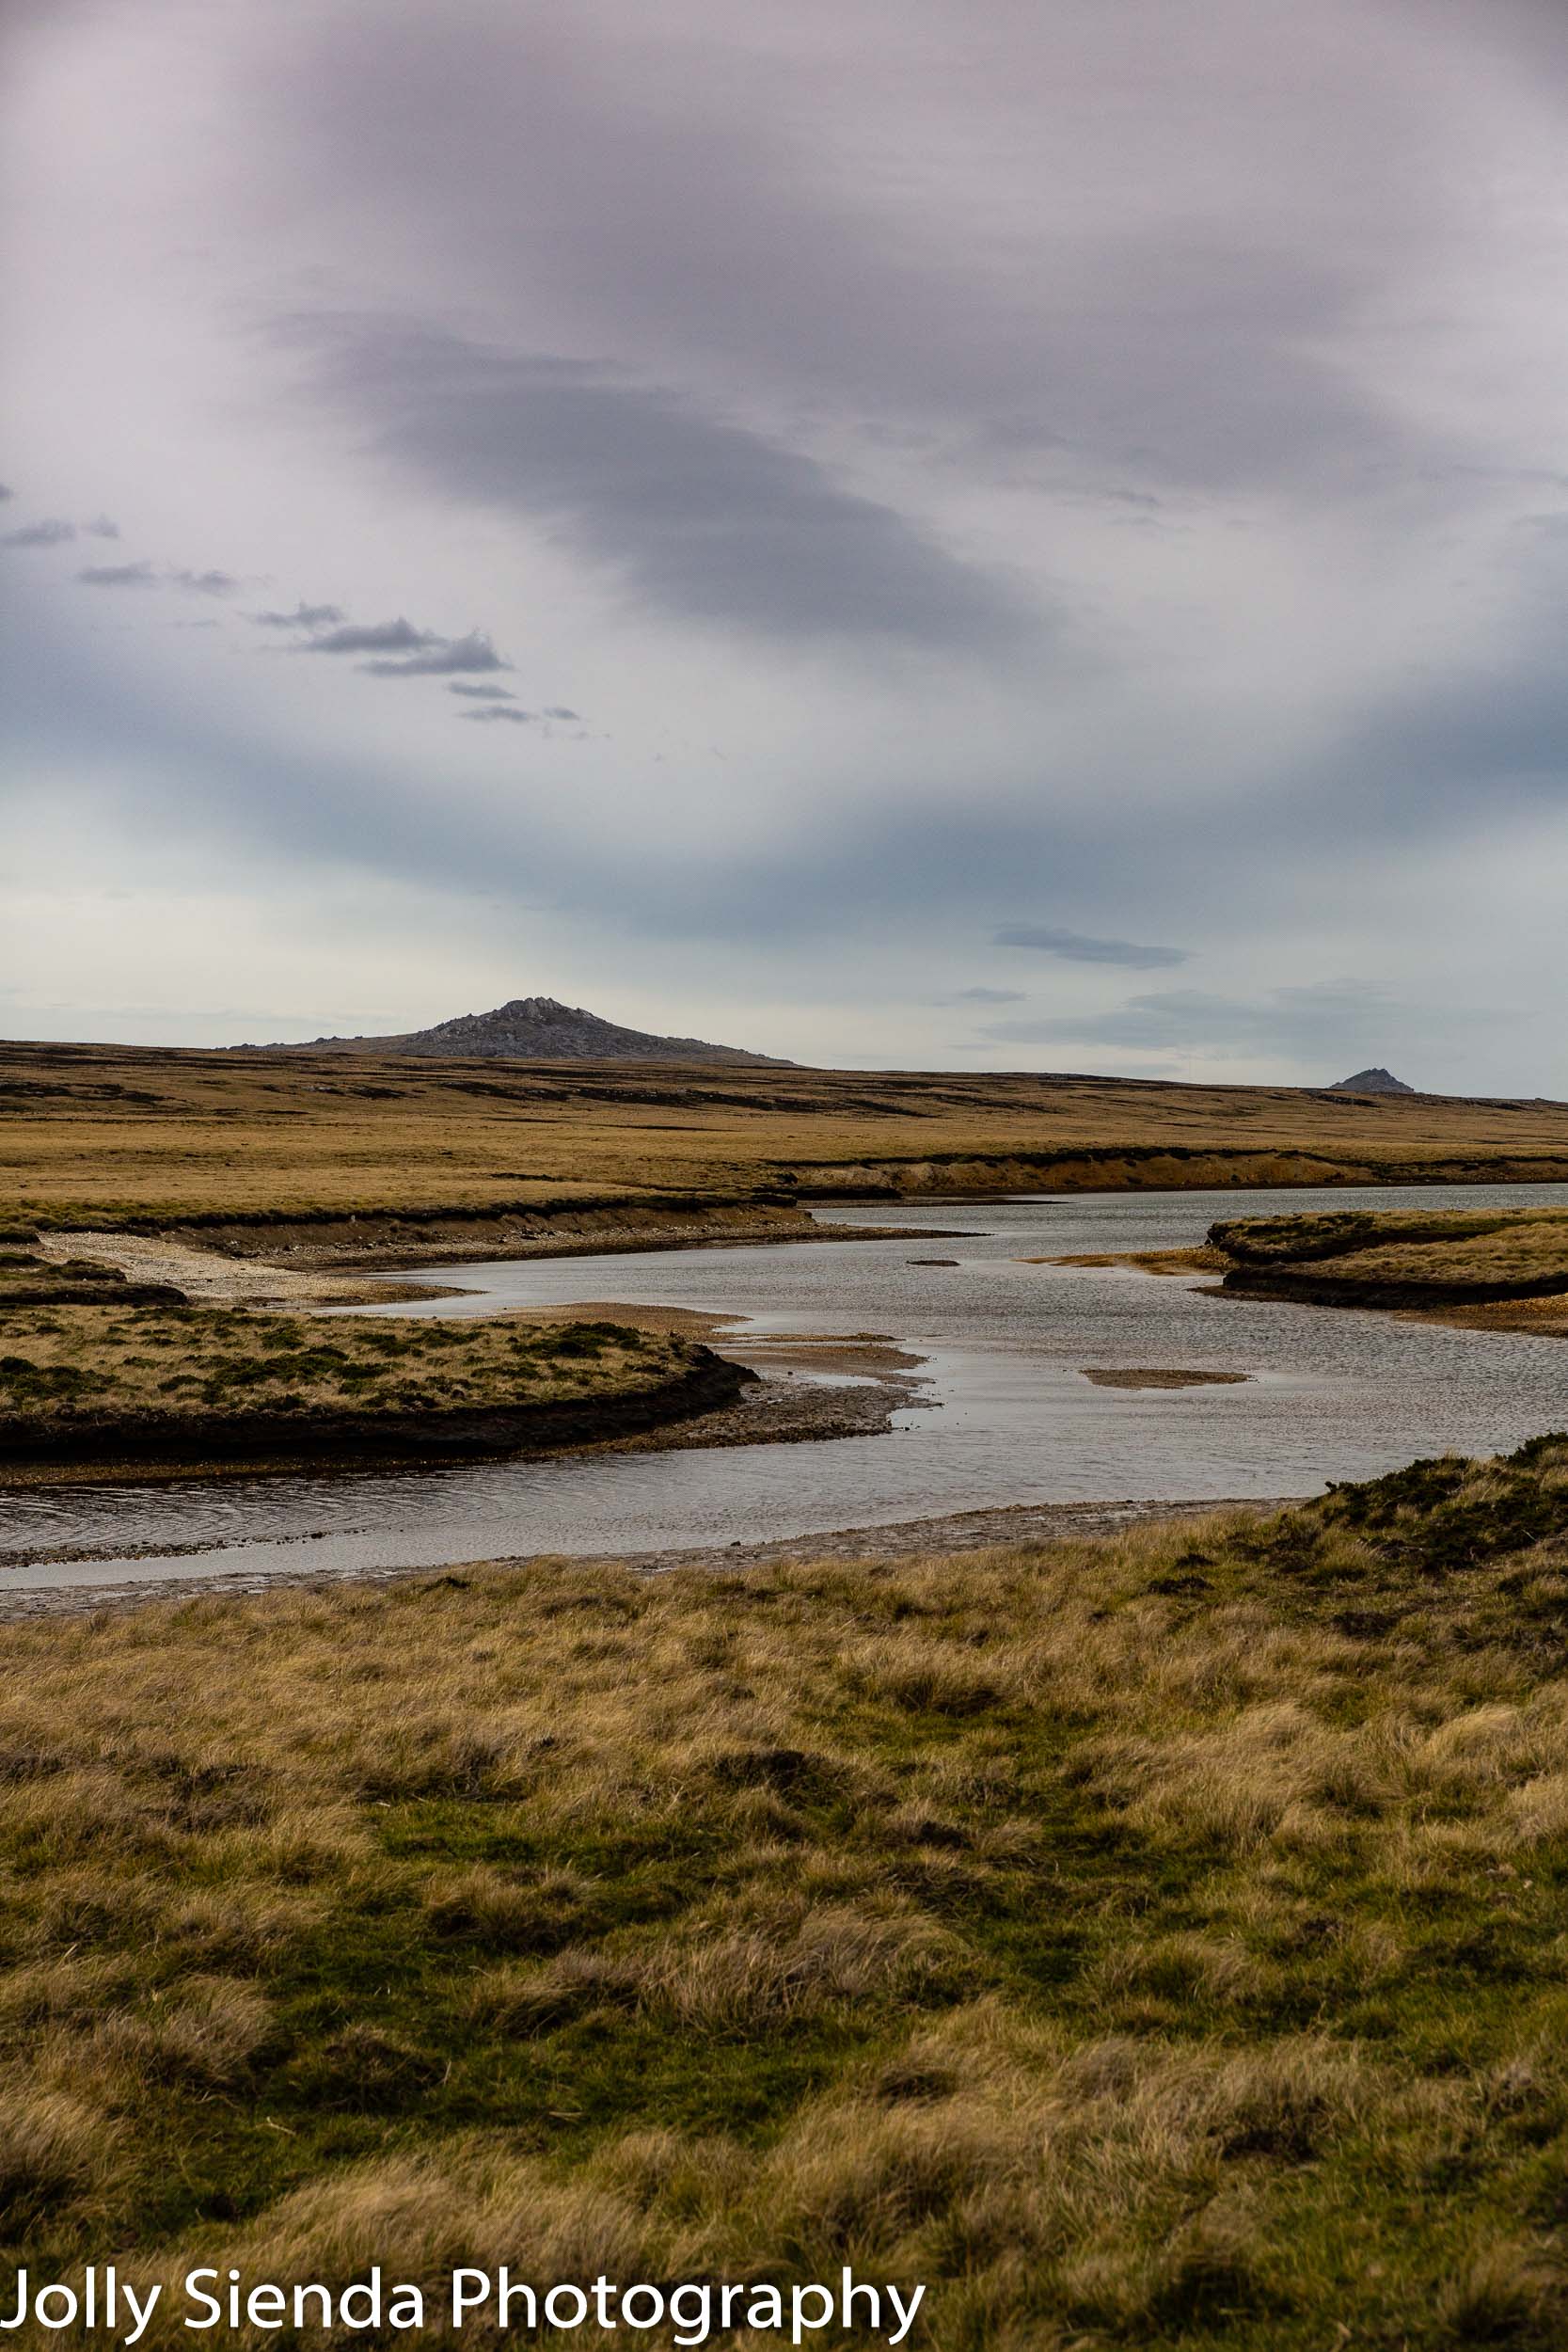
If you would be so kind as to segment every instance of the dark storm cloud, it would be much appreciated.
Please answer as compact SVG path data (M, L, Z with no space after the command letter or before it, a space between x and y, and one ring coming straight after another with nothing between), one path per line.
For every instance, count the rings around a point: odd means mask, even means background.
M1190 960L1190 951L1085 935L1059 928L1014 925L997 930L993 941L998 946L1037 950L1070 961L1111 964L1130 969L1169 968Z
M298 650L330 655L412 652L433 645L438 642L431 631L416 628L404 616L374 625L346 625L331 628L326 634L314 636Z
M70 542L76 537L75 525L60 518L44 518L8 532L0 537L0 547L24 548L55 546Z
M240 584L237 579L224 571L214 569L199 572L182 568L170 569L166 576L173 584L191 593L213 596L229 595Z
M792 639L883 639L950 650L999 649L1044 628L1013 590L941 547L892 508L846 490L816 459L707 410L698 401L617 367L484 347L436 330L294 321L286 332L328 351L324 381L334 396L369 422L388 455L447 495L565 531L587 555L619 573L627 588L668 614Z
M309 605L301 601L293 612L270 611L252 613L245 616L258 626L315 631L344 621L345 616L341 608L331 604Z
M497 705L461 711L455 714L459 719L474 723L505 722L521 724L536 723L537 714L518 707Z
M488 637L476 630L459 639L427 639L425 648L399 660L379 660L359 665L366 674L381 676L449 676L455 674L503 671L513 666L499 656Z
M150 562L143 560L118 565L88 566L78 571L74 577L80 583L93 586L113 588L154 586L158 584L158 576Z
M478 685L458 681L449 684L447 691L452 694L483 701L510 702L515 699L512 690L494 685Z

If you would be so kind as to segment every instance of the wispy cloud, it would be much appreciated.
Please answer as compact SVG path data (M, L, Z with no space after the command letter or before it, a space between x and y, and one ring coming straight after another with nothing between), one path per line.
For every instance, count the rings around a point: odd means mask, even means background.
M479 673L509 669L511 665L499 655L487 635L475 631L458 639L421 638L423 648L401 660L377 660L359 665L367 674L379 676L447 676L456 673Z
M1132 969L1170 968L1190 960L1190 951L1164 946L1143 945L1083 934L1056 927L1013 925L997 930L993 939L997 946L1034 950L1071 961L1108 964Z
M311 605L301 601L292 612L266 611L249 613L246 617L255 624L271 628L291 628L316 632L346 619L342 608L327 603Z
M448 685L447 691L455 695L480 700L502 702L515 700L515 696L511 690L492 684L477 685L462 681L455 681Z
M330 655L408 652L436 645L439 641L431 631L418 628L404 616L386 622L367 625L348 624L332 628L324 634L313 635L299 650L307 652Z
M221 570L212 569L201 571L174 567L166 575L173 584L188 592L211 596L225 596L236 589L240 583L234 576Z
M493 705L462 711L455 714L459 719L474 723L506 722L518 724L536 723L537 714L518 707L502 705Z
M150 562L144 560L122 564L87 566L78 571L74 577L80 583L97 587L121 588L130 587L156 587L159 583L159 575Z
M76 536L76 527L69 521L59 518L45 518L0 535L0 547L23 548L51 547L71 542Z
M1141 994L1101 1012L1050 1018L1007 1020L990 1025L983 1034L999 1041L1053 1042L1229 1055L1366 1058L1368 1048L1376 1046L1378 1059L1397 1051L1400 1039L1432 1025L1373 983L1347 977L1262 991L1257 997L1234 997L1188 989Z

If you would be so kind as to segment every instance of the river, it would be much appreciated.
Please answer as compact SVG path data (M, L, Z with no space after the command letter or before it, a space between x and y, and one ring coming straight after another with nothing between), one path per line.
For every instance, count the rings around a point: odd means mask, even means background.
M1568 1422L1568 1340L1418 1325L1391 1315L1212 1296L1201 1278L1154 1278L1128 1269L1029 1265L1028 1257L1180 1248L1198 1242L1214 1216L1331 1208L1568 1203L1568 1185L1114 1194L897 1206L897 1217L931 1241L870 1239L441 1266L427 1279L472 1291L374 1312L456 1315L591 1299L658 1303L742 1315L755 1333L885 1333L924 1357L928 1405L899 1412L890 1435L807 1444L572 1456L337 1475L286 1473L116 1487L35 1486L0 1495L0 1593L302 1571L342 1574L540 1553L597 1554L768 1540L1021 1503L1304 1494L1445 1450L1494 1452ZM1085 1369L1149 1368L1241 1372L1241 1384L1182 1390L1119 1390L1090 1384ZM833 1207L834 1223L886 1225L887 1206ZM24 1558L43 1546L93 1553L63 1564Z

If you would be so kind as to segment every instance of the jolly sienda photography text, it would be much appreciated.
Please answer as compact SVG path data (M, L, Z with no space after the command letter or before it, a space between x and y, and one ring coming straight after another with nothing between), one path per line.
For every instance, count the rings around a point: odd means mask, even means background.
M717 2334L743 2327L798 2346L829 2328L902 2344L908 2337L926 2292L924 2286L878 2285L857 2280L847 2266L836 2282L621 2284L602 2275L592 2281L537 2284L514 2277L508 2268L456 2267L439 2288L388 2280L379 2265L348 2285L246 2280L237 2269L192 2268L172 2287L125 2278L114 2265L92 2265L73 2280L39 2279L21 2267L0 2300L0 2328L95 2332L128 2347L140 2344L153 2320L219 2336L245 2329L391 2332L456 2331L568 2334L584 2328L641 2333L667 2327L676 2346L702 2346Z

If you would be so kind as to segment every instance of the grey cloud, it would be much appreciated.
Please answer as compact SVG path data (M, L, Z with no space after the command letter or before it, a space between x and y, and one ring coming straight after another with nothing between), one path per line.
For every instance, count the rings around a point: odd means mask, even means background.
M974 987L958 992L952 1001L957 1004L997 1005L1027 1001L1023 992L983 987Z
M893 508L847 490L813 458L707 410L682 393L613 366L483 346L434 329L293 320L283 332L326 352L322 387L372 425L382 448L424 481L483 508L515 513L567 532L589 556L619 572L627 589L677 617L796 639L879 639L958 650L1000 648L1045 627L1012 589L939 546Z
M1350 6L1258 42L1253 0L1220 0L1205 12L1137 0L1118 10L1003 11L978 34L953 9L929 10L890 105L909 158L894 198L879 158L853 168L853 129L834 103L878 40L876 11L841 10L842 29L815 23L792 52L733 32L722 11L689 10L673 61L626 40L620 10L595 6L470 19L456 41L444 20L392 12L372 49L330 11L290 81L287 133L325 192L339 183L348 117L356 184L425 235L444 230L454 266L579 325L579 348L639 349L661 366L758 386L791 404L962 434L972 452L1064 451L1211 489L1302 478L1343 495L1370 461L1441 447L1338 354L1403 268L1422 262L1463 210L1462 180L1433 168L1431 91L1412 92L1411 56ZM410 89L438 87L460 137L408 136ZM1117 124L1117 196L1103 194L1105 122ZM1006 219L1006 234L965 236L965 223Z
M245 616L257 625L271 628L316 630L342 622L345 617L342 609L331 604L309 605L301 601L293 612L269 611L252 613Z
M22 548L60 545L73 540L76 535L75 525L60 518L46 518L19 528L0 537L0 546Z
M131 587L154 586L158 584L158 577L152 564L144 560L118 565L89 566L78 571L75 577L80 583L100 587Z
M1410 1016L1377 986L1351 978L1272 990L1255 1000L1226 997L1196 990L1177 990L1136 996L1102 1012L1037 1020L1009 1020L989 1025L983 1035L998 1041L1052 1042L1176 1050L1311 1052L1342 1056L1371 1041L1385 1042L1393 1029L1406 1025Z
M314 638L298 650L334 655L372 652L413 652L438 643L432 632L417 628L402 616L391 621L372 625L344 625Z
M511 690L494 685L478 685L459 681L449 684L447 691L453 694L477 700L497 701L512 701L516 699Z
M546 707L543 715L546 718L563 722L580 722L580 714L575 710L565 707L555 706Z
M1131 969L1170 968L1190 960L1189 951L1085 935L1055 927L1006 926L995 931L995 945L1040 951L1068 961L1110 964Z
M16 494L13 488L9 485L0 484L0 504L13 500Z
M511 667L497 652L489 638L478 630L459 639L422 638L425 650L414 652L406 660L379 660L359 665L366 674L381 676L444 676L458 673L480 673L503 670ZM352 631L339 631L338 636L349 635Z
M523 724L534 723L537 714L518 707L497 705L461 711L455 714L459 719L475 723L505 722Z
M198 572L190 569L175 568L166 574L172 583L191 593L218 596L230 593L240 584L235 577L220 570L212 569Z
M85 526L87 534L105 540L118 541L121 535L119 525L107 516L99 516Z

